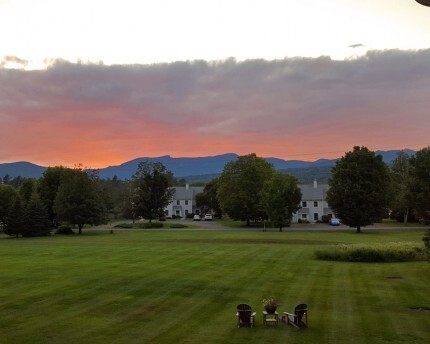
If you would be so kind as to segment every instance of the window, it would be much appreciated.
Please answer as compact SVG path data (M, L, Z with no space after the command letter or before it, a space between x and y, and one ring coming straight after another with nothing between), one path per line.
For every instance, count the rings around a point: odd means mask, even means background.
M188 200L185 200L185 205L188 205Z
M301 214L301 218L303 219L307 219L307 214Z
M306 208L307 206L307 202L306 201L302 201L302 207Z
M314 201L314 207L318 207L318 201Z
M188 215L189 213L188 209L185 210L185 215Z
M318 213L314 213L314 221L318 221L319 218L319 214Z
M178 205L180 205L180 200L177 200L176 203Z

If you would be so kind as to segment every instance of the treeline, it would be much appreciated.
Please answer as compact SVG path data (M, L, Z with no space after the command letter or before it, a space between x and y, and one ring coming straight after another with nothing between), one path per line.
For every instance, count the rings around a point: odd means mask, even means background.
M116 178L104 180L99 178L95 170L85 170L80 167L72 169L60 166L48 168L39 179L12 178L3 178L0 187L0 230L11 236L39 236L48 235L62 224L66 224L77 228L80 235L85 224L94 225L106 223L109 219L122 218L134 219L140 216L150 220L160 215L165 207L170 203L173 193L172 185L177 182L161 163L141 163L132 179L123 181Z
M331 170L331 175L328 181L330 187L327 196L327 201L330 207L343 223L356 228L358 232L365 226L378 222L387 217L391 217L406 224L409 220L430 223L430 147L424 148L411 157L401 150L390 166L383 162L382 157L364 147L355 147L352 151L346 153ZM203 192L196 197L197 205L213 209L218 217L224 212L234 219L248 222L269 219L279 227L288 226L291 221L292 214L300 208L300 197L297 191L297 178L287 174L280 175L272 166L254 154L240 156L236 161L227 163L221 176L207 184Z

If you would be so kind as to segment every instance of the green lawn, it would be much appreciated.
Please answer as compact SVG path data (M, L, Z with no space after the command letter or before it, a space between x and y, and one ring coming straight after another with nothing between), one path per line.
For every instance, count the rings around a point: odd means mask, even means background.
M0 343L234 343L428 343L430 339L430 311L416 311L410 307L430 308L430 266L428 262L369 264L320 261L314 259L313 254L316 249L335 243L365 243L395 241L420 241L425 231L368 231L363 233L327 231L313 232L288 231L284 232L197 231L179 230L117 231L113 234L84 232L82 236L10 239L0 235ZM281 324L275 327L263 327L261 299L271 297L282 301L279 311L292 311L296 304L304 302L309 306L309 329L301 331ZM248 302L257 312L257 328L236 328L235 305Z

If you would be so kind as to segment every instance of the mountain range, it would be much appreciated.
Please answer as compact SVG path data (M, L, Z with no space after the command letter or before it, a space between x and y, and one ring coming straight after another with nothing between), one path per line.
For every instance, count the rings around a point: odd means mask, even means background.
M130 179L135 172L139 163L144 161L155 162L161 162L173 173L176 178L182 178L190 182L207 181L219 175L222 171L226 163L237 159L238 155L233 153L205 157L187 158L174 158L168 155L154 158L139 158L126 162L122 164L99 169L99 176L106 179L116 177L120 179ZM270 157L265 159L269 162L272 163L275 169L291 173L295 175L305 173L311 178L325 179L338 159L320 159L312 162L299 160L286 160ZM8 175L11 177L39 178L47 167L40 166L29 162L0 163L0 176ZM388 151L376 151L375 154L381 154L385 162L389 164L393 161L399 151L397 150L390 150ZM405 152L410 155L416 154L415 151L406 149ZM319 172L320 177L316 178Z

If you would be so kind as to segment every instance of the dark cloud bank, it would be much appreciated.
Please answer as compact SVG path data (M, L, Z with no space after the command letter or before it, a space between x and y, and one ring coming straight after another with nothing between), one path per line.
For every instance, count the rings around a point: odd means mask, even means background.
M47 69L30 71L0 68L0 125L4 128L29 121L74 125L86 123L93 125L97 123L108 132L113 124L120 130L134 130L148 123L164 126L178 126L192 133L226 135L237 133L269 133L286 137L299 138L298 133L332 130L347 135L359 131L364 135L371 133L380 134L389 130L395 135L423 135L430 126L430 49L417 51L372 51L357 59L338 61L326 57L314 58L288 58L281 60L251 60L237 62L233 59L217 62L194 61L147 65L113 65L73 63L58 60Z

